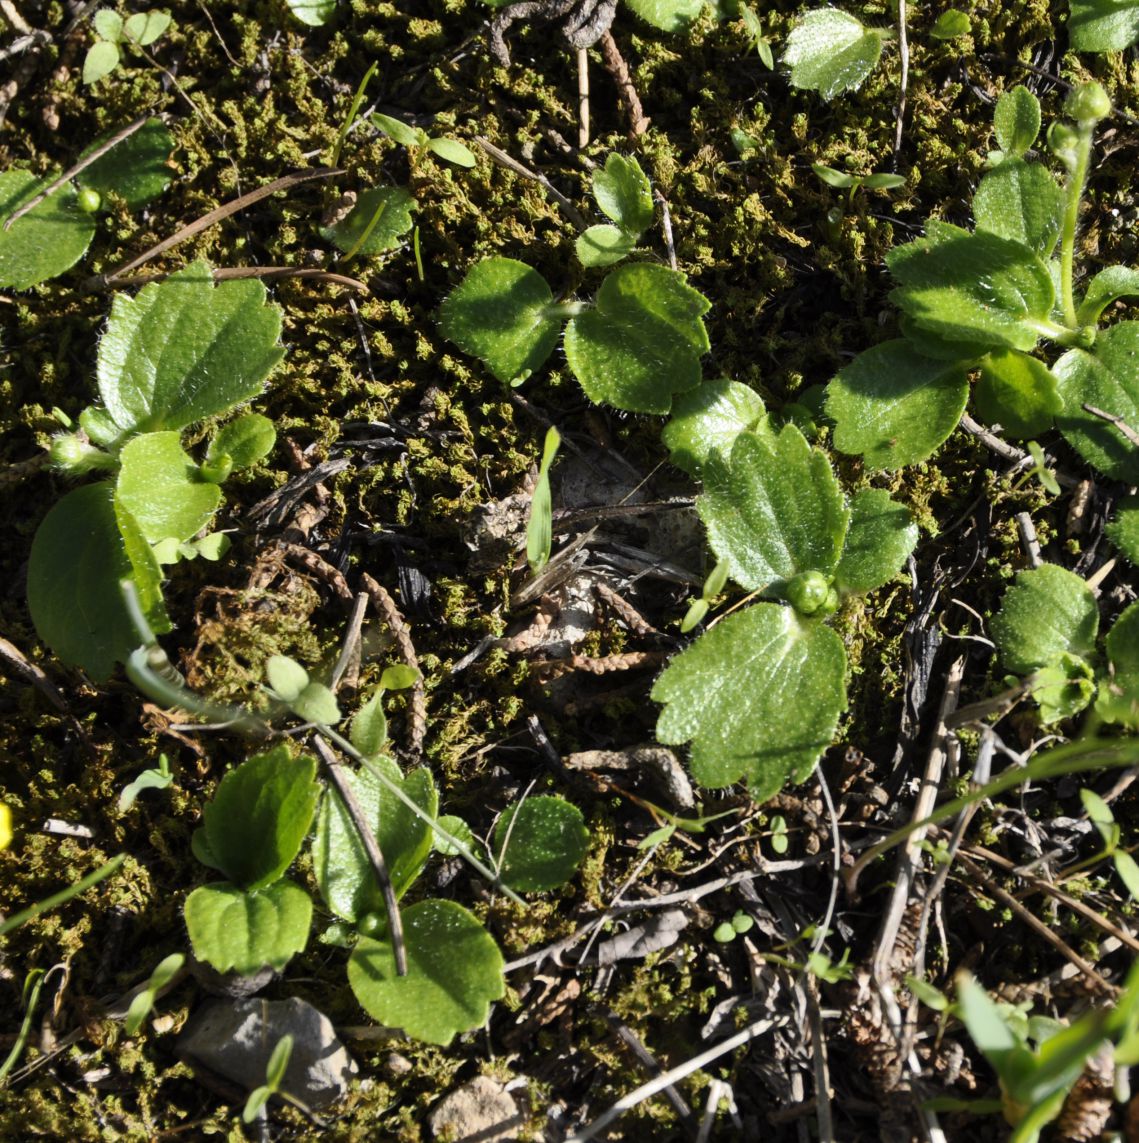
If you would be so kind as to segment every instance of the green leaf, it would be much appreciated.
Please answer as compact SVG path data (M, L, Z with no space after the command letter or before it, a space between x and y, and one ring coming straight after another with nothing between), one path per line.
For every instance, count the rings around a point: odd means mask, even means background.
M1044 258L1050 257L1060 235L1064 206L1063 191L1049 171L1041 165L1015 158L1006 160L982 178L973 197L973 211L977 229L1025 245Z
M572 877L580 865L588 849L589 833L580 810L562 798L554 796L534 796L508 808L500 818L495 830L493 848L495 862L504 883L519 892L539 892L560 886Z
M403 690L411 687L422 678L421 672L417 669L406 664L397 663L385 668L381 676L380 687L385 690Z
M170 27L173 18L167 13L155 10L134 14L128 17L123 26L123 38L145 47L157 41Z
M409 125L398 119L375 111L370 118L373 124L397 143L408 148L423 147L428 143L428 137L422 129Z
M1101 52L1125 50L1139 39L1139 3L1134 0L1070 0L1068 25L1070 46L1074 51Z
M117 42L122 38L124 25L123 19L118 13L111 9L99 9L94 14L92 22L98 36L106 40Z
M461 818L455 815L441 815L437 820L437 824L444 830L464 844L469 849L474 850L477 844L470 826ZM433 830L432 845L434 851L445 856L457 856L460 851L449 841L440 834Z
M327 726L335 726L342 717L335 695L330 688L320 682L310 682L296 699L288 704L292 713L304 721Z
M619 229L634 237L638 236L653 224L654 211L650 182L635 158L612 153L607 158L604 168L594 169L592 176L593 194L600 210L617 225Z
M121 466L116 485L117 501L133 515L146 539L151 543L170 538L187 541L208 524L222 502L221 490L214 484L202 482L198 475L198 467L181 447L179 432L144 433L131 439L121 451Z
M954 7L943 11L930 29L929 34L933 39L942 40L951 40L968 34L971 26L968 14Z
M174 953L163 959L155 968L148 979L144 990L135 996L130 1004L124 1024L124 1030L128 1036L135 1036L152 1010L156 999L156 994L167 985L180 970L185 961L185 956L181 953Z
M302 887L283 879L257 892L244 892L225 881L196 888L185 901L184 914L194 955L221 973L233 972L249 975L266 966L279 971L306 946L312 915L312 901Z
M1078 308L1077 317L1081 325L1091 325L1098 322L1107 306L1119 298L1139 296L1139 270L1121 265L1106 268L1095 275L1089 284L1083 299Z
M292 14L304 24L315 27L323 26L335 13L336 0L286 0L287 5Z
M736 439L746 431L753 430L762 435L767 432L767 418L762 398L748 386L728 379L719 379L706 382L674 399L671 418L662 431L662 439L670 451L670 458L674 464L697 478L710 456L716 452L729 456Z
M957 1005L958 1013L975 1044L999 1075L1003 1077L1002 1064L1012 1052L1021 1047L1002 1015L1001 1011L988 994L967 972L961 971L957 977Z
M122 597L119 580L132 577L134 570L121 535L109 484L102 483L81 487L67 494L53 506L39 527L32 544L28 568L28 605L38 635L62 660L84 668L96 682L108 679L116 663L123 662L140 643ZM168 621L160 629L169 630Z
M549 560L552 542L552 496L549 478L549 470L556 455L561 439L557 429L552 426L547 430L541 463L532 494L527 530L527 560L532 572L537 573Z
M1090 820L1100 834L1107 849L1112 850L1118 845L1120 838L1120 828L1116 822L1109 806L1098 794L1086 787L1079 791L1082 804Z
M115 42L101 39L91 46L86 53L82 70L82 80L85 85L92 85L113 72L119 64L121 58L119 48Z
M901 175L883 172L870 174L861 179L861 185L868 190L883 190L896 189L906 184L906 177Z
M402 914L409 973L401 978L396 972L394 952L390 943L361 937L348 963L348 980L359 1002L373 1018L386 1025L400 1028L410 1037L445 1046L456 1034L482 1026L488 1018L490 1003L505 995L502 955L491 936L470 912L452 901L428 900L409 907Z
M1018 85L1000 95L994 113L994 129L998 144L1006 156L1021 157L1035 142L1041 128L1041 108L1037 97L1023 85Z
M1057 565L1045 564L1040 567L1020 572L1005 595L1000 609L990 623L990 633L1007 668L1022 676L1053 663L1065 652L1084 658L1092 653L1098 628L1098 610L1094 594L1079 576Z
M272 421L258 413L247 413L222 426L211 440L207 453L207 463L217 464L222 457L228 457L234 469L249 468L270 454L276 442L276 431Z
M609 224L600 224L590 227L577 238L575 248L579 261L586 267L602 267L614 264L622 260L636 248L636 236Z
M719 454L712 455L704 469L704 494L698 498L697 509L707 529L710 548L729 566L732 579L748 590L760 590L770 596L782 597L788 582L801 572L815 571L831 576L838 564L850 515L826 454L811 448L797 428L788 424L769 442L749 432L738 436L729 462Z
M1130 896L1134 899L1139 900L1139 865L1129 853L1121 850L1113 854L1113 859L1117 873L1124 884Z
M169 770L155 769L149 769L142 772L123 789L119 797L118 806L120 813L125 813L131 808L141 793L149 789L166 789L175 781Z
M829 100L845 91L858 88L880 59L883 39L882 32L867 28L854 16L835 8L824 8L807 12L788 36L782 61L791 68L790 81L796 87L818 91L824 100Z
M943 338L985 348L1006 347L1029 351L1037 344L1040 324L1049 322L1056 294L1051 275L1037 254L1019 243L982 231L971 233L948 224L929 222L926 237L892 249L885 260L900 285L889 295L919 327Z
M791 607L762 603L720 621L671 662L653 688L652 699L666 705L657 723L657 740L670 746L692 741L691 766L695 779L706 787L723 787L745 778L752 798L759 803L777 792L788 782L805 781L831 740L846 702L844 679L847 661L841 639L830 629L817 621L799 619Z
M854 495L850 507L850 522L835 577L835 585L842 591L866 593L891 580L902 567L917 543L918 530L907 508L892 499L883 489L866 489Z
M160 119L149 119L140 129L99 158L76 177L76 183L81 187L95 190L103 195L113 192L123 199L129 209L137 210L163 192L172 180L173 173L168 161L175 144L174 138ZM100 145L103 140L98 138L88 151Z
M114 500L114 513L123 547L131 567L131 577L141 610L154 634L162 634L171 630L172 625L167 615L162 596L161 587L163 575L151 544L143 534L139 524L116 496Z
M105 407L121 430L132 432L181 428L209 416L221 414L259 394L265 379L284 355L278 344L282 320L278 306L266 304L266 288L257 280L234 280L214 286L209 266L199 261L159 283L146 285L134 299L123 293L116 294L107 328L99 345L97 364L98 388Z
M641 19L653 26L667 32L682 32L697 19L704 8L704 0L624 0L625 5Z
M363 755L369 758L379 754L388 738L386 717L383 708L383 700L385 689L381 684L359 709L353 717L350 725L349 736L352 745Z
M980 362L980 378L974 390L977 409L983 420L991 425L1000 424L1006 435L1014 439L1028 439L1051 429L1054 417L1064 409L1058 391L1056 378L1042 361L1013 350L994 350Z
M854 175L841 171L818 162L814 162L811 166L814 173L826 184L837 189L848 189L854 186L856 179Z
M1105 644L1109 663L1106 677L1101 679L1096 707L1097 712L1108 721L1121 724L1133 730L1139 729L1139 603L1132 603L1121 614L1106 637Z
M436 137L428 140L427 149L440 158L456 166L466 169L473 168L476 164L476 157L468 147L458 140L445 137Z
M315 782L316 762L307 755L292 757L284 744L247 760L224 775L212 800L203 809L205 836L210 851L229 880L252 892L278 881L296 857L308 831L315 810L318 788Z
M1139 322L1128 320L1099 333L1093 354L1079 349L1067 351L1053 366L1063 406L1057 425L1070 445L1087 461L1107 476L1128 484L1139 484L1139 452L1116 427L1081 408L1084 403L1120 417L1133 429L1139 429Z
M416 207L416 201L407 190L401 187L384 187L373 187L361 193L354 207L344 218L330 226L321 226L320 235L346 253L374 255L395 249L400 245L401 238L413 228L412 212Z
M1073 716L1086 708L1094 697L1096 691L1094 670L1082 657L1062 652L1054 661L1035 671L1032 694L1039 706L1041 723L1047 725Z
M693 388L700 382L700 358L710 349L702 315L711 307L705 297L688 285L680 273L647 262L620 266L608 275L598 293L595 307L571 319L566 329L564 343L567 360L586 393L596 403L607 403L626 411L665 414L670 410L673 394Z
M288 705L298 698L309 684L310 680L308 673L302 665L289 657L281 655L271 655L266 662L266 675L269 685L279 699Z
M540 274L519 261L497 257L484 260L471 269L462 283L444 301L439 315L443 334L466 352L482 360L498 380L507 383L527 377L541 367L557 345L563 317L554 305L552 292Z
M1114 518L1106 527L1107 536L1125 558L1135 566L1139 567L1139 497L1124 497L1118 504Z
M4 231L2 224L14 211L43 190L47 184L26 171L11 170L0 172L0 288L23 290L64 273L84 255L95 232L95 217L79 210L76 204L76 191L69 185L61 188Z
M276 1043L266 1066L266 1086L275 1092L279 1090L284 1081L294 1043L293 1037L287 1033Z
M842 452L862 455L868 467L875 470L899 468L926 460L949 436L958 423L966 405L969 390L966 365L931 359L916 351L905 339L892 340L864 351L834 377L828 388L825 409L835 423L834 444Z
M384 900L368 858L353 824L338 796L330 788L322 800L313 847L314 872L323 898L333 913L353 923L369 913L385 914ZM422 870L431 850L434 830L392 794L366 769L355 773L343 772L365 819L372 828L384 856L396 896L402 896ZM437 814L438 794L429 771L423 767L402 778L398 766L389 758L378 755L373 763L431 817Z

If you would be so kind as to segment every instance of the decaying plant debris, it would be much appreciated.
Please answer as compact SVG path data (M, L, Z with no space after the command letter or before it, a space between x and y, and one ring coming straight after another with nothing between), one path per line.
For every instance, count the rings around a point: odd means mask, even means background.
M885 257L940 226L972 229L974 193L996 148L1047 163L1045 136L1025 142L993 112L1019 85L1057 122L1071 90L1095 79L1111 94L1111 115L1098 119L1074 254L1086 284L1103 267L1139 265L1135 199L1139 66L1134 47L1097 54L1087 2L1072 17L1086 51L1070 51L1068 3L963 6L960 20L923 5L893 38L894 10L856 8L863 83L826 101L762 60L786 43L800 6L703 10L685 30L658 31L624 5L422 3L175 0L159 37L123 44L114 71L85 85L92 5L0 0L0 177L30 186L80 166L54 205L72 240L60 263L0 293L0 509L6 589L0 604L0 801L12 816L0 900L7 918L89 877L97 885L2 934L4 1138L257 1138L1001 1139L1026 1106L1003 1049L1033 1076L1057 1020L1090 1046L1053 1100L1051 1139L1135 1138L1137 1120L1100 1041L1127 1053L1136 935L1128 855L1138 825L1129 738L1108 729L1089 772L1019 775L1080 734L1079 705L1106 710L1122 694L1136 574L1126 559L1136 423L1085 400L1077 431L1109 445L1109 464L1040 421L1021 439L994 426L981 400L902 469L877 464L896 440L842 451L819 389L901 336L930 348L928 331L901 330ZM514 900L449 852L433 854L401 909L461 910L501 951L505 986L485 1025L440 1047L371 1021L346 980L345 928L316 892L328 872L307 848L288 876L317 902L305 951L251 983L157 965L191 950L183 906L211 877L190 846L224 774L301 726L262 687L285 655L347 711L363 706L392 667L380 721L401 767L428 766L441 809L492 840L506 808L556 794L584 814L589 847L576 879ZM642 404L595 404L566 321L574 325L628 256L659 282L676 271L709 346L698 373L747 388L802 471L833 470L833 503L898 504L914 534L868 595L847 591L824 630L847 664L833 742L770 798L687 769L689 734L658 741L662 670L697 643L681 623L829 609L828 585L805 581L759 604L719 577L703 540L732 495L712 510L683 436ZM188 268L201 290L237 282L280 314L283 361L251 408L273 423L276 445L234 470L205 512L230 549L214 562L196 526L167 554L163 645L182 683L217 709L244 710L252 739L137 691L111 659L86 673L51 654L33 626L26 572L46 514L78 486L44 461L53 434L84 434L113 297L136 298ZM531 377L498 376L460 342L444 304L478 265L526 266L567 309ZM275 1097L242 1128L241 1110L270 1063L209 1068L187 1033L221 1010L264 1040L308 1036L336 1053L330 1068L296 1045ZM1041 657L1016 601L1055 576L1038 565L1059 565L1079 625ZM536 573L527 566L527 524L544 439L554 425L563 443L550 472L552 556ZM147 194L83 152L132 124ZM188 416L180 446L195 464L215 462L217 424ZM633 168L652 192L607 210L605 174ZM1137 315L1125 289L1084 323L1116 328ZM983 1035L994 1004L1009 1043ZM979 801L973 791L1007 774L1004 788Z

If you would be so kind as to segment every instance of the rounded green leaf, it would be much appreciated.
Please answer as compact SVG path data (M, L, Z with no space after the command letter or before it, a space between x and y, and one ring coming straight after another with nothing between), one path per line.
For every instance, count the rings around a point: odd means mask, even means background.
M1139 729L1139 603L1131 603L1114 623L1105 640L1109 671L1100 681L1096 710L1107 721L1121 724L1133 730Z
M383 897L357 831L338 795L330 788L322 800L313 847L314 870L322 896L333 913L352 923L371 913L386 915ZM395 895L402 896L422 870L430 852L435 834L429 823L413 813L366 769L344 774L365 819L372 828L386 863ZM379 755L373 763L431 819L437 815L438 794L428 769L419 768L404 778L392 759Z
M400 145L411 148L424 146L427 141L427 137L425 132L398 119L375 111L371 117L371 122L378 128Z
M1078 308L1078 319L1082 325L1091 325L1098 322L1107 306L1119 298L1139 296L1139 270L1120 265L1105 268L1095 275L1089 284L1084 297Z
M700 359L710 348L702 317L711 305L700 293L688 285L680 273L651 263L623 264L608 275L598 293L595 307L571 319L566 329L564 344L567 360L590 400L634 412L668 414L674 394L693 388L700 382Z
M667 32L682 32L697 19L705 5L705 0L624 0L625 5L644 21L655 27Z
M519 892L536 892L554 888L567 882L578 869L588 849L589 836L580 809L563 799L555 796L534 796L507 809L499 819L494 836L494 859L504 883Z
M1068 25L1070 46L1074 51L1095 52L1123 51L1139 39L1139 6L1124 0L1070 0Z
M1052 253L1060 234L1064 205L1063 191L1052 175L1044 166L1017 158L1006 160L982 178L973 197L973 211L977 229L1023 244L1046 258Z
M122 37L124 24L123 18L111 8L104 8L96 11L92 19L93 25L97 33L101 38L116 42Z
M1115 516L1106 529L1108 537L1125 558L1135 566L1139 566L1139 497L1125 497L1118 503Z
M251 892L277 881L296 857L311 824L318 794L315 760L305 755L293 757L284 744L252 757L224 775L212 800L204 807L205 838L210 852L227 878Z
M635 249L637 239L634 235L608 224L601 224L590 227L577 238L575 248L579 260L585 267L602 267L614 264L622 260Z
M1000 149L1008 156L1022 156L1035 142L1041 128L1041 108L1037 97L1023 85L1018 85L1000 95L994 113L994 129Z
M991 425L1000 425L1007 436L1016 439L1031 439L1051 429L1055 415L1061 412L1063 405L1058 392L1056 378L1043 362L1020 352L1009 350L996 350L981 360L980 378L974 390L975 403L982 419Z
M266 966L279 971L306 946L312 915L312 902L305 890L290 881L279 881L257 892L244 892L229 883L213 883L194 890L185 901L184 914L194 956L222 973L234 972L247 976Z
M707 528L710 548L729 566L731 576L741 587L783 597L787 582L802 572L834 574L849 521L844 498L825 454L810 447L795 425L786 425L777 436L766 439L749 432L738 436L729 461L715 453L704 467L704 494L698 498L697 509Z
M173 136L159 118L149 120L137 131L94 162L76 177L78 186L106 195L112 192L122 198L130 210L138 209L162 193L171 181L173 173L168 161L175 144ZM98 146L103 140L96 140L88 150Z
M929 34L933 38L939 40L951 40L968 34L971 26L968 14L954 7L943 11L931 28Z
M595 199L601 211L616 224L619 229L634 237L638 236L652 225L654 214L651 186L649 180L634 157L611 153L607 158L604 168L595 169L592 176L592 186Z
M907 508L892 499L883 489L866 489L855 495L851 502L851 518L835 577L836 585L843 591L865 593L873 590L892 579L904 565L917 543L918 530Z
M441 815L437 820L438 825L449 834L461 842L469 849L474 850L477 844L471 828L468 823L456 815ZM433 831L432 845L434 850L444 856L457 856L460 851L449 841L440 834Z
M97 357L98 388L105 407L120 429L134 431L176 429L227 411L255 396L283 354L278 344L281 327L280 307L268 304L264 285L256 280L236 280L214 285L209 266L199 261L159 283L147 285L134 297L117 292Z
M320 234L327 240L332 242L343 252L370 255L374 255L398 248L403 236L411 230L413 223L412 213L416 206L415 200L407 190L401 187L375 187L361 193L354 207L344 218L330 226L320 227Z
M13 170L0 173L0 287L21 290L64 273L84 255L94 235L96 225L94 216L79 209L76 192L70 185L62 187L5 230L2 224L16 209L33 198L47 185L28 172Z
M268 683L276 695L282 702L289 704L296 700L308 685L310 681L308 673L303 666L291 658L283 655L273 655L268 658L265 666Z
M360 753L367 757L377 756L387 740L388 734L386 717L383 707L384 689L381 685L374 691L371 696L357 711L350 724L349 737L352 744Z
M1036 671L1032 694L1039 706L1041 723L1047 725L1073 716L1086 708L1094 696L1096 689L1092 667L1081 657L1063 652L1050 664Z
M871 469L896 469L925 460L952 433L964 411L969 391L966 368L961 364L928 358L916 351L906 340L891 340L864 352L835 376L828 388L825 411L835 423L834 445L844 453L861 454Z
M1020 572L1005 595L1000 609L991 621L990 632L1005 665L1014 672L1024 675L1055 662L1064 652L1085 658L1093 652L1098 626L1098 610L1094 593L1079 576L1056 565L1045 564L1038 568Z
M319 27L326 23L332 16L335 10L336 0L285 0L291 13L301 22L310 26Z
M550 288L539 273L517 260L497 257L484 260L471 269L462 283L445 300L439 313L443 334L466 352L482 360L498 380L508 383L527 377L542 366L556 346L563 319L554 306Z
M147 540L154 543L171 537L181 541L190 539L209 522L222 502L222 494L216 484L204 482L199 478L198 467L181 447L179 432L144 433L131 439L121 451L121 466L116 487L117 501L133 515Z
M476 164L476 157L467 146L458 140L445 137L436 137L428 140L427 149L440 158L456 166L466 169L473 168Z
M401 912L409 972L401 978L396 972L394 952L389 942L361 937L348 963L348 980L359 1002L372 1017L383 1024L401 1029L410 1037L446 1046L456 1034L482 1026L488 1018L490 1003L505 995L502 955L492 937L470 912L454 902L428 899Z
M804 781L832 740L839 716L846 707L845 683L846 655L840 638L821 622L800 619L791 607L762 602L720 621L671 662L653 688L652 699L665 705L657 724L658 741L673 746L692 741L691 768L696 781L707 787L723 787L743 779L757 803L777 793L786 783Z
M292 713L304 721L327 726L334 726L341 720L341 714L334 692L327 686L318 682L310 682L295 699L288 704Z
M729 457L736 439L745 431L758 431L762 435L766 430L766 411L761 397L748 386L728 379L719 379L706 382L674 399L671 418L662 431L662 440L669 449L672 462L690 474L698 477L703 466L715 451Z
M168 13L156 10L136 13L128 17L123 25L123 37L142 46L149 46L162 36L170 26L172 18Z
M1139 322L1127 321L1099 333L1093 354L1076 348L1063 355L1053 366L1064 411L1057 418L1057 424L1066 439L1086 461L1111 478L1130 484L1139 483L1139 451L1116 426L1082 409L1084 403L1119 417L1133 429L1139 429Z
M782 61L791 68L790 81L796 87L818 91L824 100L829 100L845 91L858 88L880 59L883 39L881 32L867 28L854 16L835 8L824 8L807 12L788 36Z
M233 467L238 469L250 467L266 457L272 450L276 441L276 431L272 421L260 414L249 412L221 427L211 440L207 453L207 462L216 462L223 456L228 457Z
M120 62L120 51L116 43L110 40L100 40L90 47L85 55L82 73L82 80L85 85L92 85L113 72Z

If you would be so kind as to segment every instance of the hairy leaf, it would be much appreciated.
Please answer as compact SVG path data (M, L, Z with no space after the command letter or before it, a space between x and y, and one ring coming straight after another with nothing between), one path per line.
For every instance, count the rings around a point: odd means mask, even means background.
M1115 516L1106 529L1109 538L1132 565L1139 567L1139 497L1131 496L1125 498L1118 503Z
M1110 722L1122 724L1133 730L1139 729L1139 603L1132 603L1121 614L1112 627L1105 640L1109 669L1107 677L1101 680L1096 708L1099 714Z
M217 464L226 456L234 469L241 469L250 467L266 457L270 453L276 442L276 429L271 420L261 414L247 413L222 426L212 439L207 451L207 462Z
M674 399L671 418L662 431L662 439L669 449L672 462L692 475L697 477L710 456L717 452L729 457L736 439L747 430L766 433L767 419L764 404L759 395L746 385L725 378L706 382Z
M719 559L727 562L732 579L748 590L760 590L771 596L783 596L788 582L799 573L813 571L831 575L838 564L849 517L844 498L825 454L810 447L796 426L788 425L776 437L766 440L750 432L738 436L729 460L718 454L711 455L704 469L704 494L696 501L699 513L707 528L709 544Z
M1006 592L1000 609L991 621L990 632L1005 665L1014 672L1024 675L1054 662L1064 653L1085 657L1092 653L1098 628L1098 611L1095 596L1080 577L1056 565L1045 564L1040 567L1020 572L1013 586Z
M983 420L992 425L1000 424L1007 435L1015 439L1031 439L1052 428L1053 418L1062 411L1063 404L1059 396L1056 378L1043 362L1025 354L1009 350L995 350L982 360L980 378L974 391L977 408Z
M404 187L373 187L361 193L354 207L344 218L330 226L321 226L320 235L346 253L350 252L366 255L375 255L398 248L402 237L413 228L412 212L416 209L416 201Z
M82 80L85 85L92 85L113 72L119 65L121 58L120 50L117 44L110 40L100 40L91 46L86 53L82 70Z
M411 906L402 913L408 968L407 976L397 976L393 949L390 943L361 937L348 963L348 980L359 1002L372 1017L385 1025L400 1028L410 1037L446 1046L456 1034L482 1026L488 1018L490 1003L505 995L502 955L491 936L471 913L453 901L429 900Z
M1097 52L1122 51L1139 40L1139 2L1135 0L1070 0L1068 25L1070 46L1075 51Z
M700 14L704 7L704 0L623 0L627 7L643 20L653 26L667 32L680 32L685 30Z
M866 489L853 496L850 507L850 521L834 581L839 590L866 594L892 579L903 566L917 543L918 530L907 508L893 499L883 489Z
M793 86L818 91L824 100L829 100L845 91L858 88L880 59L883 39L881 32L867 28L854 16L835 8L823 8L807 12L788 35L782 61L791 68L790 79Z
M1022 156L1035 142L1041 128L1041 108L1037 97L1024 85L1018 85L1000 95L994 113L994 128L998 143L1005 155L1012 157Z
M1105 268L1095 275L1089 284L1083 300L1077 310L1079 323L1086 325L1098 322L1107 306L1119 298L1139 296L1139 270L1120 265Z
M578 869L588 849L589 835L580 810L562 798L554 796L532 796L507 809L500 818L494 833L493 855L503 882L518 892L537 892L554 888L567 882Z
M636 236L615 226L607 224L601 224L590 227L577 238L575 248L579 261L586 267L602 267L614 264L624 259L636 247Z
M279 971L306 946L312 915L312 902L307 893L291 881L281 880L257 892L246 892L226 882L208 884L195 889L186 900L184 913L194 955L218 971L249 975L266 966Z
M1064 206L1063 190L1044 166L1017 158L1007 160L983 177L973 197L973 211L977 229L1020 243L1045 258L1050 256L1059 238Z
M657 726L658 741L672 746L692 741L691 768L696 780L706 787L724 787L744 778L753 799L760 803L789 783L808 778L820 755L832 741L838 717L845 708L845 654L840 637L820 622L800 619L791 607L761 602L716 624L673 660L652 689L652 699L665 705Z
M636 159L612 152L607 158L604 168L595 169L592 176L593 193L601 211L622 230L635 237L650 227L653 221L653 203L650 183Z
M9 170L0 173L0 288L23 290L64 273L84 255L95 233L95 217L77 209L75 189L69 185L62 187L5 230L1 226L13 212L41 192L48 185L27 171Z
M598 293L595 307L571 319L565 332L565 352L571 368L591 400L635 412L668 414L674 394L693 388L700 382L700 358L710 349L702 316L711 306L702 295L686 283L681 273L648 263L621 265L607 276Z

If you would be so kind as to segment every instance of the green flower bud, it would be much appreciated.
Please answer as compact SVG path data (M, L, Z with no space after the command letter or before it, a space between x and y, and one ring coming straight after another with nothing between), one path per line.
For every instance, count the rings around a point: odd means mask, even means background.
M88 187L83 187L77 194L76 204L79 211L88 214L95 214L101 207L102 201L101 194L95 189Z
M1049 148L1056 157L1069 168L1075 167L1079 141L1079 132L1069 124L1057 121L1052 123L1047 132L1047 140Z
M384 928L384 920L378 913L366 913L360 917L357 923L357 927L360 933L365 936L374 937L378 935Z
M1093 124L1108 116L1112 109L1111 101L1105 89L1098 82L1092 81L1073 89L1065 101L1064 110L1067 115L1081 124Z
M830 587L825 576L817 571L801 572L788 582L785 589L786 598L796 610L805 615L812 615L819 611L826 603Z
M51 463L57 468L71 475L79 475L99 469L106 469L114 467L116 459L92 445L83 433L67 433L53 437L50 448Z
M199 476L203 481L213 484L221 484L226 480L233 470L232 458L227 454L223 453L199 466Z

